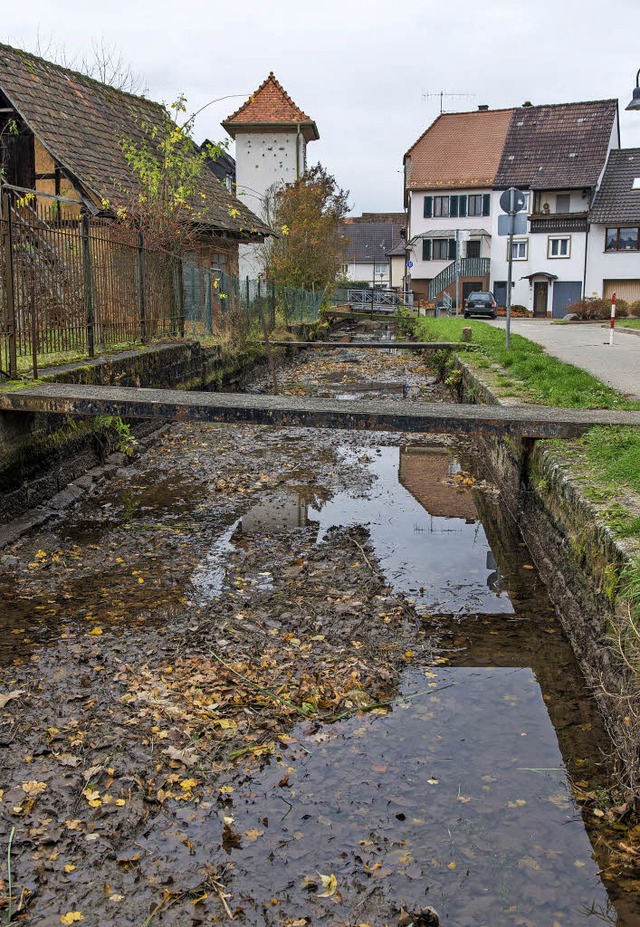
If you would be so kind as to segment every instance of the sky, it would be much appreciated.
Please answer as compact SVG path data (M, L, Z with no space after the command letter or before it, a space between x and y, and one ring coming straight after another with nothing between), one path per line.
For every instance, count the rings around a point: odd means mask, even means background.
M115 47L134 71L141 75L147 97L169 103L184 92L191 112L220 97L234 97L210 104L196 120L194 140L226 138L220 125L273 71L290 96L317 123L321 138L308 146L308 163L321 162L349 195L353 213L403 210L402 161L404 153L440 113L440 91L445 111L464 111L486 103L492 108L517 106L528 100L536 104L619 98L622 147L640 147L640 112L626 112L640 65L640 0L454 0L413 0L324 0L310 4L302 0L180 0L114 0L100 4L77 0L32 0L27 4L0 0L0 41L31 51L63 49L67 60L83 57L95 42Z

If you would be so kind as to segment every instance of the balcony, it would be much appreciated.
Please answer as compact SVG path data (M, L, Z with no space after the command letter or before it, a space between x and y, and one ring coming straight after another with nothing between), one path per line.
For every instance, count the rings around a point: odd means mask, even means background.
M534 213L529 217L531 233L549 233L551 234L560 233L583 232L587 230L588 220L588 212L582 212L560 213Z

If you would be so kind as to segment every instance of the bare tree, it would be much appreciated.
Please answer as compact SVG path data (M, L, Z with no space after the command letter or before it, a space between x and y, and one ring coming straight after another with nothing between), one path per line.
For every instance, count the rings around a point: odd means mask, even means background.
M78 71L101 82L109 85L119 90L138 95L145 95L147 88L143 76L132 68L114 44L106 42L104 38L98 40L92 39L90 50L82 55L71 56L63 43L56 42L50 37L46 40L38 33L34 54L67 68Z

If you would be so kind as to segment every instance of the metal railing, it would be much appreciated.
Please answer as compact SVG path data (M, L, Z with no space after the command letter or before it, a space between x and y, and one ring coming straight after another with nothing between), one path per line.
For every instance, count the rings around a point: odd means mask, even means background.
M22 190L4 185L0 191L0 369L11 377L16 377L24 359L30 360L32 376L36 377L43 359L76 354L94 356L96 351L126 343L183 333L181 261L159 250L147 248L142 234L112 220L89 217L80 201Z
M429 285L428 296L430 301L434 300L444 291L456 281L456 260L448 265L435 277L430 281ZM458 261L459 266L458 277L482 277L490 274L490 258L463 258Z

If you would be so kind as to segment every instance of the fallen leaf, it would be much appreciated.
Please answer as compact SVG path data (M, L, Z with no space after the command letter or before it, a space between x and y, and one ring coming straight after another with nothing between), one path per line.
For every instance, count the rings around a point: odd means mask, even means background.
M31 780L22 784L22 789L28 797L34 797L41 794L46 790L47 786L45 782L39 782L35 780Z
M6 694L0 694L0 708L4 708L8 702L15 699L20 697L24 692L26 690L15 690L11 692Z
M74 923L84 920L83 915L78 911L72 911L60 916L60 922L64 925L71 925Z
M337 879L333 874L325 875L318 873L325 889L325 891L317 894L317 897L331 897L337 892Z
M191 778L193 779L185 779L180 782L180 788L184 791L189 791L193 788L198 785L198 780Z

